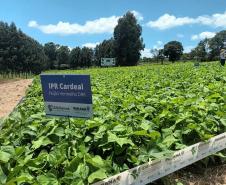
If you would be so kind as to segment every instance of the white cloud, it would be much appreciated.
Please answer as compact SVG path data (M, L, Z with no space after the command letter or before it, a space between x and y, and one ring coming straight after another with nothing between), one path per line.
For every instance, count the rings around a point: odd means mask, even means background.
M140 21L144 20L144 18L141 13L138 12L134 10L130 12L133 13L135 17L136 17L138 21Z
M151 58L152 56L151 49L147 48L143 48L145 49L141 51L141 58L147 57L145 58Z
M104 17L97 19L89 21L87 21L83 24L73 23L60 21L56 24L51 24L43 25L34 20L29 21L28 25L29 27L38 29L44 33L49 34L58 34L62 35L79 34L96 34L109 33L113 33L114 29L118 22L118 19L122 17L123 16L112 16L110 17ZM134 10L130 12L140 21L144 19L141 13L138 12Z
M198 22L199 22L204 25L208 25L212 26L210 25L217 27L226 27L226 11L222 14L217 13L210 16L200 16L197 18Z
M147 27L148 26L152 28L157 28L161 30L163 30L175 27L193 23L194 20L192 18L186 17L178 18L173 15L165 14L164 15L160 17L155 21L151 21L147 23Z
M121 17L117 16L112 16L110 17L104 18L100 18L92 21L88 21L84 24L83 24L64 22L61 21L54 25L55 24L41 25L39 24L35 21L34 20L29 22L28 25L29 27L36 28L40 30L44 33L49 34L58 34L62 35L79 34L97 34L108 33L112 33L114 29L117 24L118 20Z
M184 49L184 53L188 53L194 48L196 47L193 46L185 46Z
M145 49L141 51L141 58L145 57L149 58L153 57L153 53L152 55L151 50L150 48L143 48ZM163 42L159 40L158 40L155 45L154 45L152 49L157 49L158 50L163 48Z
M142 50L141 53L141 58L147 57L148 58L152 58L153 56L152 52L151 54L151 49L147 48L144 48L143 52ZM195 49L195 46L189 45L190 46L185 46L184 49L184 53L189 53L194 47ZM153 49L162 49L163 47L156 48L154 45Z
M207 32L201 32L200 34L196 34L191 36L191 40L202 40L206 38L212 38L217 34L215 32L211 32L205 31Z
M31 27L37 27L38 25L36 21L29 21L28 26Z
M86 43L82 45L82 47L86 47L94 49L96 46L97 45L100 43L98 42L94 43Z
M222 13L223 14L218 13L211 15L210 16L206 15L199 16L195 18L187 17L175 17L177 16L167 14L167 13L159 17L157 20L148 22L147 25L148 27L155 28L162 30L169 29L175 27L191 24L198 24L216 27L226 27L226 12Z

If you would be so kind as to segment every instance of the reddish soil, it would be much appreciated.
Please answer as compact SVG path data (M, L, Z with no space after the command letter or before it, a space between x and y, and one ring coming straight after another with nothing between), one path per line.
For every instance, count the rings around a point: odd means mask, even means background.
M31 84L32 80L30 79L22 79L20 80L14 80L0 81L0 118L5 117L9 114L18 103L25 94L25 92L28 86Z

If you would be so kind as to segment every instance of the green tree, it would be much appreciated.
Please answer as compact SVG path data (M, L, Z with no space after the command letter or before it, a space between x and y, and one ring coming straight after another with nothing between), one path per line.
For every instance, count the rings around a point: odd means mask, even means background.
M81 55L80 62L80 67L90 67L92 65L93 59L94 54L92 49L87 47L83 47L81 50L81 54L80 57Z
M210 60L215 60L219 58L221 48L223 47L223 43L226 39L226 30L219 32L211 39L210 39L209 43L210 55Z
M68 47L69 46L60 46L58 50L57 48L57 59L58 67L59 69L64 68L69 68L69 57L70 51Z
M45 54L48 58L48 68L53 69L54 69L54 63L56 62L57 50L57 45L52 42L49 42L45 44L44 47Z
M152 53L152 58L154 61L158 61L159 50L155 48L154 48L150 50L151 55Z
M16 25L12 22L9 26L7 23L1 22L0 23L0 72L4 75L11 73L12 75L14 74L18 74L23 73L27 75L29 73L33 73L37 74L41 72L42 70L46 69L46 57L43 48L43 46L33 39L22 32L21 30L17 29Z
M185 61L183 62L191 60L194 58L191 56L191 52L187 53L183 53L182 57L181 55L181 60Z
M191 53L192 57L197 60L201 61L205 61L208 60L209 50L209 39L205 38L207 39L202 40L198 43L197 47L192 50Z
M137 21L135 17L131 12L127 12L123 17L118 20L118 25L115 27L114 32L115 48L115 52L117 60L117 64L121 66L130 66L137 65L139 59L141 54L140 51L144 49L144 46L142 38L141 39L142 30L141 26L137 23Z
M169 61L173 61L172 62L179 60L181 56L183 53L183 47L181 43L182 42L175 41L172 41L168 42L168 43L164 45L164 55L167 57L169 57Z
M158 50L157 61L160 60L162 65L163 65L164 57L165 59L164 54L164 49L160 49Z
M22 61L24 61L24 63L26 67L25 71L27 72L31 72L35 74L38 74L42 72L40 71L46 70L48 66L46 61L47 61L46 55L45 55L43 46L39 43L33 39L29 37L27 37L25 42L24 44L25 52L24 50L24 55Z
M70 67L74 69L81 65L81 49L78 47L75 48L74 47L70 53L69 58L70 63Z
M158 60L159 62L160 60L162 65L165 57L164 56L164 50L162 49L158 49L154 48L156 49L151 49L150 51L152 55L152 58L153 60L158 62Z
M95 65L100 66L101 57L102 58L114 58L115 56L114 43L114 39L112 38L108 40L105 40L101 43L96 46L94 50L95 56Z

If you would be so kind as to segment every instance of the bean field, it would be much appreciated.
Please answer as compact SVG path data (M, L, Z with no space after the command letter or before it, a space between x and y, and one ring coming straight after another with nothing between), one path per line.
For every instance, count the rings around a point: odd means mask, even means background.
M46 117L44 110L44 105L39 75L35 77L32 85L28 90L24 100L10 116L3 121L0 136L0 184L40 184L44 185L71 184L77 185L90 184L144 163L150 160L159 159L170 155L174 152L201 141L207 140L226 131L226 69L215 63L204 63L196 67L191 63L181 63L166 65L149 65L132 67L102 68L79 70L51 71L46 73L85 74L90 74L93 99L93 117L89 119ZM224 156L226 151L222 151L220 156Z

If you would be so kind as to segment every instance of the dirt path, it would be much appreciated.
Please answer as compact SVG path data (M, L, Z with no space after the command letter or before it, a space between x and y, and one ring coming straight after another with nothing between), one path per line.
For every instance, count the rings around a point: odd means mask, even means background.
M21 79L23 80L9 81L1 82L0 85L0 118L7 116L13 109L24 95L27 88L31 83L33 81L30 79Z

